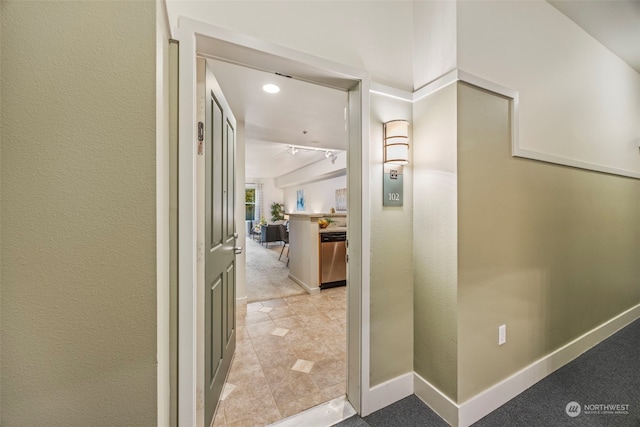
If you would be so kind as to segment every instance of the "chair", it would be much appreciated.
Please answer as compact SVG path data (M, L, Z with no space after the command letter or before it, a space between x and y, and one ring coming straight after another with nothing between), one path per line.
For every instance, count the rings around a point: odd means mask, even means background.
M269 224L271 225L262 225L260 229L260 244L264 243L266 247L268 247L268 243L277 242L280 240L280 236L279 225Z
M280 260L285 248L289 243L289 234L287 230L286 229L285 225L281 224L279 225L280 239L283 243L283 245L279 259ZM289 263L289 259L288 257L287 264L287 268ZM289 248L288 250L288 255L289 253Z
M254 225L254 221L252 220L246 220L247 234L247 236L253 240L260 240L260 234L259 227L258 225L258 230L256 230L256 225Z

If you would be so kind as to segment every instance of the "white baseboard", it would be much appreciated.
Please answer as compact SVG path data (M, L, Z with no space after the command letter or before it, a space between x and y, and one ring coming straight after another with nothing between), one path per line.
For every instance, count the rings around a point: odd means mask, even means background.
M414 393L447 422L453 426L460 427L467 427L484 417L561 367L565 365L632 322L640 318L640 305L635 306L581 336L509 377L477 395L460 404L454 402L418 374L414 374Z
M426 404L443 419L452 426L458 426L459 409L458 405L434 386L418 374L414 372L414 394Z
M363 406L361 415L365 416L385 407L406 397L413 394L413 373L412 372L396 377L383 383L370 388L368 397L366 400L367 404Z
M319 294L320 292L320 288L318 287L311 287L307 284L301 280L289 273L288 277L295 282L301 286L308 294L312 295Z

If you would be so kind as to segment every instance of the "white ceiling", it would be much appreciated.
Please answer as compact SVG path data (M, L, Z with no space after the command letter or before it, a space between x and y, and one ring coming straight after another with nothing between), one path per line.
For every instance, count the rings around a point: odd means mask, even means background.
M345 109L347 105L347 91L331 88L286 77L263 71L216 60L209 59L208 61L237 120L245 123L245 176L249 177L270 178L277 177L306 165L325 159L325 151L309 151L301 149L295 156L288 153L288 145L292 145L334 150L333 151L345 150L347 145L347 134L345 116ZM272 82L280 87L280 93L270 94L263 91L261 86Z
M551 5L568 17L606 47L640 73L640 0L578 0L572 1L564 0L560 1L552 0L547 0Z

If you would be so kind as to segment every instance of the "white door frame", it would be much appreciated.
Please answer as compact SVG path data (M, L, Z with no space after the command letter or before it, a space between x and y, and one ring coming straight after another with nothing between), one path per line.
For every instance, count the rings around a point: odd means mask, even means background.
M178 380L178 423L180 427L196 427L196 409L201 400L196 392L197 293L196 180L196 43L200 40L218 40L254 50L298 64L302 64L325 74L359 82L359 92L349 92L350 96L358 95L360 99L359 108L349 110L352 117L360 116L360 128L350 130L348 173L349 191L349 209L348 226L350 242L349 247L347 363L347 391L350 401L359 413L363 407L368 407L369 379L369 316L370 258L369 165L369 76L366 72L190 19L180 18L177 33L179 43L179 82L178 213L178 347L179 351Z

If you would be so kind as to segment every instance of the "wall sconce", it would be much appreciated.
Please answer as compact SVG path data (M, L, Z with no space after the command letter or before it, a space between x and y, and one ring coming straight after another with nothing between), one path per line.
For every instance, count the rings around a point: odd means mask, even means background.
M383 124L383 148L384 154L383 177L383 206L403 206L403 166L409 163L408 159L409 141L409 122L405 120L393 120Z
M408 159L409 141L409 122L405 120L395 120L384 123L384 163L388 164L405 165L409 163Z

